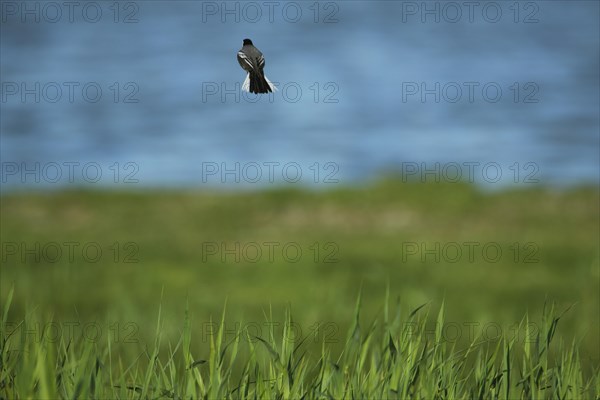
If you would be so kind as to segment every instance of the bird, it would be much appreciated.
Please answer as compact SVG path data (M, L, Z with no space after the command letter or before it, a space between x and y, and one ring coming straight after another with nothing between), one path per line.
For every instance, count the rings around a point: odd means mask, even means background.
M237 59L241 67L248 73L244 82L242 85L242 90L256 94L265 93L271 93L277 89L266 77L264 73L265 59L262 53L255 47L250 39L247 38L243 40L243 45L237 54Z

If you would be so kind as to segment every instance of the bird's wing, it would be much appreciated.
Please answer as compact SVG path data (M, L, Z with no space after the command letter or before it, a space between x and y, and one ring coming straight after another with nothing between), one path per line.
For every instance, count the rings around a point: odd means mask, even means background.
M243 68L248 71L256 69L255 68L251 60L243 51L239 51L237 55L238 59L239 62L242 67Z
M265 60L263 55L262 54L259 56L258 63L258 67L262 70L264 68L265 64Z

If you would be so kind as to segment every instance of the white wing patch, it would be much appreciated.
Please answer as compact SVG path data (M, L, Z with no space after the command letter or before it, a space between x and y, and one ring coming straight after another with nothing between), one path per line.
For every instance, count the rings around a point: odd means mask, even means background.
M239 53L238 51L238 56L252 69L254 69L254 67L252 63L244 53L240 51Z

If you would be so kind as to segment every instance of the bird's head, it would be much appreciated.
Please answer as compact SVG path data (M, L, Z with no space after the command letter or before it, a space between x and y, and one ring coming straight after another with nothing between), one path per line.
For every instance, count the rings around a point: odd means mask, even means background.
M246 39L243 40L243 45L253 45L252 41L251 40L246 38Z

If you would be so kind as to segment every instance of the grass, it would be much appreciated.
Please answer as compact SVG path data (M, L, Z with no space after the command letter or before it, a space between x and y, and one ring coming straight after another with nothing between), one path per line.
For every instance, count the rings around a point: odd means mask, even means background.
M163 335L160 309L153 342L135 358L125 361L111 347L111 340L93 343L84 339L55 341L45 336L33 341L29 335L14 336L5 327L12 296L11 290L5 307L0 334L0 396L13 399L36 398L84 398L257 399L345 398L534 399L600 398L600 373L598 369L586 371L581 362L577 343L566 344L562 340L552 348L561 315L555 315L553 306L545 309L539 332L530 334L527 316L520 325L527 339L521 342L507 336L491 342L478 338L463 349L458 349L446 340L440 327L444 325L444 305L439 308L433 338L427 333L428 308L421 306L404 316L399 308L389 310L387 297L382 318L362 326L360 315L360 296L355 309L355 317L341 351L335 355L324 343L320 351L311 353L306 344L308 337L300 338L290 334L287 328L293 326L292 315L287 313L281 337L271 330L263 336L251 336L248 331L237 330L232 340L225 341L225 311L218 326L210 335L208 357L202 360L193 352L191 344L194 338L188 309L185 314L182 332L177 341L168 343L168 351L161 354ZM24 319L23 326L31 322Z
M252 384L247 393L275 397L282 384L285 374L278 369L292 355L303 381L294 380L292 398L303 390L309 398L322 396L314 389L322 374L332 397L364 397L360 390L393 390L380 396L430 398L440 378L448 397L485 397L511 397L583 398L597 395L600 333L599 188L550 189L541 187L485 193L470 185L402 183L390 179L365 187L316 191L282 188L255 192L229 193L173 190L128 192L84 190L12 193L1 196L2 266L0 270L0 297L5 314L4 334L10 333L10 362L3 358L4 389L10 372L25 371L12 388L21 398L43 397L43 390L58 390L56 363L64 363L62 382L85 382L62 388L59 397L71 397L79 389L84 397L159 397L159 392L149 392L150 386L179 393L214 394L214 373L218 372L227 396L241 396L240 379L245 376ZM419 357L419 381L406 393L406 379L413 366L406 357L393 360L394 379L375 377L391 354L390 335L398 356L405 345ZM430 304L414 315L423 330L404 338L404 330L413 323L404 312L396 324L395 303L386 313L385 286L391 299L400 298L408 311L426 302ZM560 341L555 338L550 353L532 339L546 337L553 318L545 305L554 303L561 315ZM278 251L270 260L264 243L278 242L278 250L292 243L304 252L296 261ZM293 315L294 336L304 340L295 353L283 339L292 329L284 322ZM357 321L356 292L361 288L360 341L347 341ZM485 246L502 249L502 256L492 259L478 250ZM502 371L502 391L489 391L490 381ZM254 250L257 243L264 253L257 259L234 248ZM517 383L533 371L540 375L538 383ZM269 346L253 336L262 337L281 358L279 364L269 358ZM479 242L473 261L468 258L467 243ZM103 252L97 259L80 251L85 246ZM350 348L364 359L359 372ZM442 325L432 317L444 303ZM506 368L508 347L512 364L508 386ZM208 245L230 250L207 255ZM458 245L464 253L456 260L450 251ZM71 258L65 242L78 245ZM87 391L97 367L94 391ZM15 292L9 309L6 300L13 287ZM489 372L487 384L475 377ZM221 342L215 334L222 318ZM543 372L535 366L546 356ZM42 373L35 388L31 377ZM126 389L137 384L144 393ZM189 362L207 360L189 369ZM522 316L543 316L530 321ZM444 340L435 339L438 329ZM157 309L161 315L157 329Z

